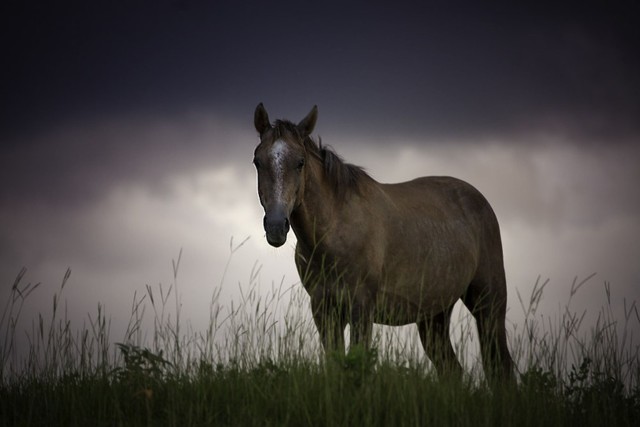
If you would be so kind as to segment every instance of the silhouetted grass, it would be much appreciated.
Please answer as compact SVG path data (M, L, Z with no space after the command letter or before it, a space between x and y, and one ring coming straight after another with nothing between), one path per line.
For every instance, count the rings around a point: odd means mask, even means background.
M455 346L470 373L462 382L436 376L416 345L397 339L396 328L379 329L374 349L354 348L347 354L333 354L323 358L302 287L273 286L266 296L259 293L257 264L252 268L247 285L240 288L240 299L222 307L219 287L211 298L209 326L202 332L183 327L177 283L180 257L174 263L174 282L167 289L147 287L145 295L133 297L129 324L121 342L113 343L108 318L100 306L84 328L74 329L59 304L70 273L66 273L49 315L39 314L29 332L29 351L17 357L15 345L18 318L35 286L22 284L24 270L18 275L3 309L0 326L3 335L0 352L0 421L2 425L92 426L135 425L373 425L493 426L498 425L635 425L640 418L640 370L638 345L633 343L630 328L640 322L635 302L625 306L624 320L615 319L611 307L609 284L605 284L606 303L594 325L582 331L584 315L569 310L571 298L586 281L574 281L569 302L555 319L537 315L546 283L537 282L529 299L519 296L525 320L511 329L511 349L520 371L519 384L489 389L482 380L476 356L463 353L472 338L473 323L464 321ZM150 315L153 323L150 338L144 339L143 320ZM232 255L242 244L231 248Z

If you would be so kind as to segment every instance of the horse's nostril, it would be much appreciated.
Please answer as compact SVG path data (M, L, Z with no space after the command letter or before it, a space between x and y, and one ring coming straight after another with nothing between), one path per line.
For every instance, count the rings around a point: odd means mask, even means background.
M290 222L288 218L284 215L271 214L273 215L265 215L263 219L263 223L265 231L269 232L276 233L288 232L290 228Z

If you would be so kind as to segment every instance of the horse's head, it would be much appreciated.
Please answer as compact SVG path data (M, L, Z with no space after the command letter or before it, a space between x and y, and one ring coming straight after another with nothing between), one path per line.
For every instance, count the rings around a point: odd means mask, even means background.
M275 247L282 246L286 241L287 234L290 228L289 220L291 213L300 202L304 189L304 171L306 156L304 141L313 130L317 117L317 109L315 105L310 113L297 125L293 125L287 122L276 122L275 128L270 122L267 112L261 103L257 106L254 117L254 125L260 136L260 142L254 153L254 162L258 175L258 190L260 201L265 211L264 226L268 243Z

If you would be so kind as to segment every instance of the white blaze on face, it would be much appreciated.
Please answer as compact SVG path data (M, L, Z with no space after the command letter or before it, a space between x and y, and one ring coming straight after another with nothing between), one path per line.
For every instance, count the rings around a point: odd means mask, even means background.
M284 173L285 167L284 163L288 148L286 142L278 139L273 145L270 151L270 159L274 173L274 195L276 203L280 204L284 204L283 198L284 178Z

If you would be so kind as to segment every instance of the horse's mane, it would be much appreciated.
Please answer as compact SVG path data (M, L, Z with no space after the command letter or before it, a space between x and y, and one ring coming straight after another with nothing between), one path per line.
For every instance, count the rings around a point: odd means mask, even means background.
M349 191L360 192L362 181L370 177L362 167L345 162L330 146L324 146L320 139L317 143L311 137L307 137L302 141L307 152L321 160L323 164L325 173L334 187L335 191L339 194L344 196ZM280 138L283 134L287 132L291 133L299 139L302 138L296 125L286 120L277 120L274 125L274 129L276 133L276 138Z

